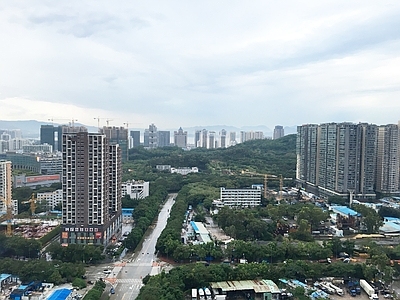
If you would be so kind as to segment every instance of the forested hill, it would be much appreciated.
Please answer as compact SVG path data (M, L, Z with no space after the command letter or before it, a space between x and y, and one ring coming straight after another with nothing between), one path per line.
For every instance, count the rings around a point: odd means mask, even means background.
M291 134L276 140L254 140L242 143L228 148L210 149L198 148L188 151L184 151L176 147L167 147L148 150L141 147L130 149L129 155L130 163L141 162L153 168L157 165L162 164L170 165L173 167L198 167L201 172L224 173L228 175L232 172L236 174L242 170L247 170L252 172L274 174L281 174L285 177L295 177L296 161L296 134Z

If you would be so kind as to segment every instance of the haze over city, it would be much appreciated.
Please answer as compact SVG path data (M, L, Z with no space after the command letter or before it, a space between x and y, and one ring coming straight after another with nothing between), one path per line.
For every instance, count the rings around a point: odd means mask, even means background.
M236 126L253 125L265 125L272 129L277 124L292 126L307 123L342 122L397 123L400 113L399 90L400 82L400 60L398 55L400 48L400 3L396 1L309 1L300 3L296 1L254 1L250 2L214 1L189 2L173 1L120 2L98 1L38 2L28 5L24 2L7 1L0 4L0 33L4 45L0 49L0 120L22 120L77 119L80 123L97 126L97 117L114 119L112 126L129 122L131 127L145 128L153 122L160 128L173 128L219 124Z

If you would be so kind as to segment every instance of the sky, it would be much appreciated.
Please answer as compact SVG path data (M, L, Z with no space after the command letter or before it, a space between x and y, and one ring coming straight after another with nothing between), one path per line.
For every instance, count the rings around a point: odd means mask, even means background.
M365 122L377 124L397 123L400 118L400 1L237 1L233 0L209 1L74 1L37 1L0 1L0 120L32 120L62 122L74 120L87 125L105 125L108 118L110 125L121 126L128 122L130 128L145 128L153 122L160 130L190 126L225 125L238 127L264 125L272 128L276 125L293 126L309 123L342 122Z

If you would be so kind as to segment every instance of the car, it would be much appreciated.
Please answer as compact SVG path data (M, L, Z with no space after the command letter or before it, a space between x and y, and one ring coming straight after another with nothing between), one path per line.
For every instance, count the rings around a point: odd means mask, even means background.
M115 294L115 289L112 287L110 290L111 295L112 294Z
M104 271L103 269L103 273L106 274L110 274L113 272L110 270L105 269Z

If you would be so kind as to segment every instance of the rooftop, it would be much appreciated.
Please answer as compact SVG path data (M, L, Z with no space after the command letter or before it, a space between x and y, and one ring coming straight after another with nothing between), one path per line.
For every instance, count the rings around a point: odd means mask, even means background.
M72 292L72 290L68 289L60 289L55 291L46 299L49 300L63 300L67 299Z

